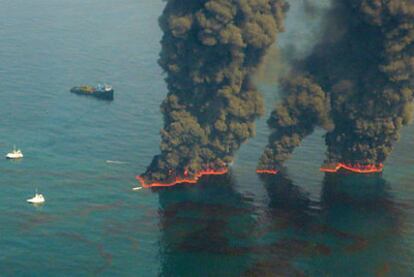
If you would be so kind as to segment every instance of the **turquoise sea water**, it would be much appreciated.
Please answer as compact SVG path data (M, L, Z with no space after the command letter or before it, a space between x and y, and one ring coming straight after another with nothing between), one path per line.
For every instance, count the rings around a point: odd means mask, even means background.
M401 140L388 160L383 176L326 176L318 171L324 156L323 133L319 131L307 139L288 164L288 174L270 179L259 179L254 172L257 159L267 140L266 118L259 120L257 137L249 141L238 154L230 176L205 179L197 186L171 188L156 192L145 190L131 192L135 175L144 171L154 154L158 153L159 130L162 125L159 105L166 93L162 72L156 63L161 35L157 21L165 3L161 1L99 0L62 0L14 1L0 0L0 155L7 153L15 144L24 151L25 159L16 162L0 159L0 276L309 276L414 276L414 126L404 128ZM297 22L301 11L294 5L286 28L288 32L281 36L281 45L296 45L298 53L307 47L316 33L317 20L309 17L310 23ZM115 101L110 102L69 94L68 89L83 82L93 84L101 81L111 83L116 90ZM35 208L24 201L33 195L36 188L47 197L45 205ZM275 84L260 84L270 109L275 98Z

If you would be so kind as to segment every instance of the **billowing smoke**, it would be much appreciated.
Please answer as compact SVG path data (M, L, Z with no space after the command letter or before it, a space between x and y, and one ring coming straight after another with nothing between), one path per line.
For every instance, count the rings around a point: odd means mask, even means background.
M167 75L168 95L161 107L164 118L164 126L161 132L161 154L155 156L146 173L141 176L147 182L163 181L175 178L194 177L200 171L225 167L233 158L234 152L239 149L240 145L255 134L254 120L263 113L263 99L252 83L251 77L261 62L267 50L275 41L277 33L283 30L284 15L288 7L284 0L169 0L160 19L160 25L164 34L161 42L162 46L159 63Z
M281 103L277 106L268 122L273 131L259 164L259 169L277 169L301 142L303 138L310 134L317 125L326 129L327 159L329 163L343 163L353 165L380 165L392 150L393 145L398 139L400 129L412 119L412 106L414 81L414 0L333 0L331 10L326 17L324 31L321 42L316 46L308 57L294 65L294 69L282 86L285 96Z
M272 113L268 123L271 128L275 130L271 135L269 139L269 144L266 148L260 160L259 169L279 169L282 162L289 158L295 147L299 146L303 138L312 133L317 125L322 126L328 129L332 128L332 123L329 116L329 102L326 94L318 84L309 77L299 75L283 81L282 90L289 93L285 97Z

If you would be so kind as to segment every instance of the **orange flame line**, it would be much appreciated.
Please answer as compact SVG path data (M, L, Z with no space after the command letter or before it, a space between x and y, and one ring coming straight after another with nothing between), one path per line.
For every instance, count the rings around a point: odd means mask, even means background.
M322 167L321 166L320 171L325 172L335 173L339 171L341 168L352 172L362 174L375 173L379 173L383 171L383 164L375 165L358 165L360 164L352 165L348 165L344 163L337 163L335 167L335 168Z
M140 182L141 186L145 188L160 187L169 187L184 183L193 184L197 184L197 183L201 177L211 175L224 175L228 173L228 169L226 168L222 168L224 169L214 170L209 169L207 170L203 170L197 173L194 177L195 178L180 178L178 177L173 181L169 183L159 183L155 182L153 183L147 184L142 176L136 176L136 179Z
M275 175L279 173L279 171L277 170L273 170L261 169L257 169L256 172L258 174L266 174Z

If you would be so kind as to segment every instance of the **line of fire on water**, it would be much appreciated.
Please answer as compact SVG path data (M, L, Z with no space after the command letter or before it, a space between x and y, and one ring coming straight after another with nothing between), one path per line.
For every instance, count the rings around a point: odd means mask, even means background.
M137 176L136 178L140 183L143 188L164 187L171 187L180 184L197 184L200 179L204 176L219 175L224 175L228 173L228 168L215 169L217 170L209 169L200 171L191 178L186 177L182 178L181 177L177 177L170 182L166 183L160 182L146 183L145 179L141 176ZM330 173L336 173L342 169L352 172L361 174L378 173L382 172L383 168L383 164L375 165L362 165L358 164L354 165L350 165L343 163L339 163L322 166L319 171ZM279 170L273 169L257 169L256 172L258 174L264 174L275 175L279 173Z
M257 169L256 172L258 174L264 174L275 175L279 173L279 171L275 169Z
M190 178L183 178L177 177L172 181L168 183L156 182L147 184L142 176L137 176L136 178L140 183L143 188L164 187L169 187L177 185L186 183L187 184L197 184L197 183L203 176L220 175L224 175L228 173L228 169L226 168L222 168L220 169L215 169L217 170L210 169L199 171L194 177Z
M381 173L383 170L383 164L373 165L363 165L359 164L351 165L343 163L338 163L334 164L328 165L320 167L320 171L325 172L332 173L336 173L340 170L342 169L355 173L364 174L377 173Z

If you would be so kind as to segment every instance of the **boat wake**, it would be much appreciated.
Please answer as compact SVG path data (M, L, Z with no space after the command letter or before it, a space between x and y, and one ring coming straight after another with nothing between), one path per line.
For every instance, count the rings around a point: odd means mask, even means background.
M106 159L106 163L109 164L128 164L128 162L121 161L107 160Z

